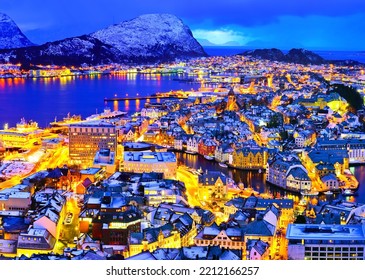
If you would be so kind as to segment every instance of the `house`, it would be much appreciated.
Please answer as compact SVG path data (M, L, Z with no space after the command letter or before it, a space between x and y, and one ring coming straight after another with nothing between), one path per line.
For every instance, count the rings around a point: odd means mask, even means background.
M233 167L241 169L265 169L267 164L268 156L268 151L266 148L256 147L244 147L246 148L239 149L234 151L232 155L232 160L229 162Z
M195 135L193 136L188 137L187 141L187 145L186 152L195 154L199 152L199 147L200 137Z
M307 173L307 170L302 166L297 166L289 169L286 176L286 188L291 190L300 191L310 191L311 189L312 183L310 178Z
M199 141L198 146L198 152L200 155L207 156L214 156L216 148L217 148L217 144L213 139L209 138L203 138Z
M237 227L230 227L226 229L220 229L218 226L214 225L209 227L205 227L194 239L195 244L198 246L218 246L221 248L242 250L244 252L246 249L246 244L244 240L244 236L241 228Z
M259 239L260 240L254 239L248 239L247 242L246 246L247 254L247 260L265 260L269 259L269 243L263 241Z
M30 228L27 232L21 233L18 239L17 250L17 255L25 255L29 257L34 254L39 253L47 253L52 252L56 243L56 238L46 229L42 229Z
M329 173L320 178L323 183L329 189L327 190L335 191L339 190L339 181L335 174L331 173Z
M227 177L222 172L216 171L210 171L206 170L203 174L199 175L198 180L198 188L199 196L203 198L204 197L208 198L214 194L220 196L224 196L227 192Z

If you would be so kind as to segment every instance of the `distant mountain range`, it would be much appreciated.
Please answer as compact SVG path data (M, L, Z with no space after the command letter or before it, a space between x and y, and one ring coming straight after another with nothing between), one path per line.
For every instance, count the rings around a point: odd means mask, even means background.
M11 42L5 46L0 45L0 62L4 62L21 63L26 65L35 64L78 65L85 63L89 64L120 63L158 62L197 57L206 56L204 49L193 36L191 30L179 19L176 16L168 14L146 14L138 17L134 19L116 24L88 35L79 36L35 46L24 36L23 44L17 43L11 44ZM0 42L5 41L9 38L16 37L22 34L13 21L5 20L0 22L9 32L0 37Z
M362 64L357 61L353 60L327 60L315 53L311 51L303 49L299 49L293 48L288 53L284 54L281 50L274 48L269 49L258 49L246 51L240 54L248 56L259 59L264 59L273 61L293 63L306 65L310 64L317 65L327 63L332 63L338 65L355 65Z
M150 63L171 61L177 59L184 59L207 56L206 52L193 35L190 29L176 16L168 14L146 14L133 19L116 24L90 34L68 38L36 46L25 36L11 18L5 14L0 13L0 63L20 63L26 67L32 64L79 65L85 63L90 65L116 63ZM326 60L314 52L302 49L293 49L285 54L280 49L259 49L243 52L242 54L256 58L303 64L314 64L331 63L343 65L355 65L360 63L353 60L344 60L332 61ZM216 46L207 40L200 41L205 45ZM228 42L227 45L235 45L237 42Z

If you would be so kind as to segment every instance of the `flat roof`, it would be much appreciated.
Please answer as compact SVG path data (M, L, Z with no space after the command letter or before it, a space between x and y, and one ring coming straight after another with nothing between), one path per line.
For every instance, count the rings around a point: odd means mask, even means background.
M124 161L127 162L137 162L148 163L167 162L176 162L176 157L174 153L172 152L137 152L127 151L129 152L124 152Z
M104 120L91 120L89 121L82 121L75 123L69 124L70 127L116 127L114 124L107 122Z
M80 174L87 175L94 175L100 171L102 169L100 168L86 168L88 169L84 169L80 171Z
M365 225L355 224L357 225L333 225L311 224L312 225L304 224L289 224L287 230L286 239L295 239L318 240L365 240Z

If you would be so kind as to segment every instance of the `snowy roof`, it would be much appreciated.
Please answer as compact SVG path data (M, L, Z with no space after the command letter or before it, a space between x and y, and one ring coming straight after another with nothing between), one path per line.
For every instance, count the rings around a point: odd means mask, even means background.
M286 239L295 239L318 240L343 240L350 241L354 240L365 241L365 224L347 225L318 225L296 224L289 224L287 230Z

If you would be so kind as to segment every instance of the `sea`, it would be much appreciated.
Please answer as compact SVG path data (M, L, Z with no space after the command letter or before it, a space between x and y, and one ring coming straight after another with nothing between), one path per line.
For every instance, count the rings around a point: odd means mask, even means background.
M23 118L28 121L36 121L41 128L48 127L54 120L61 120L68 115L80 115L84 118L96 113L100 113L106 108L123 111L131 114L142 109L146 100L135 100L116 102L105 102L103 98L134 96L149 96L156 93L174 90L197 90L201 85L181 82L177 74L126 74L124 75L89 75L75 77L47 78L37 79L27 78L0 79L0 130L4 126L13 127ZM200 156L181 153L176 155L179 161L190 167L212 170L219 170L236 181L252 187L259 192L272 193L275 197L292 196L297 201L300 197L287 193L282 190L266 184L264 173L221 168L217 163L207 160ZM358 196L342 198L348 201L365 203L365 166L351 167L360 184ZM357 52L316 52L327 59L355 59L365 63L365 53ZM236 47L224 48L207 47L206 52L210 55L233 55L245 50ZM332 200L340 197L335 196L329 197L321 196L320 200Z

